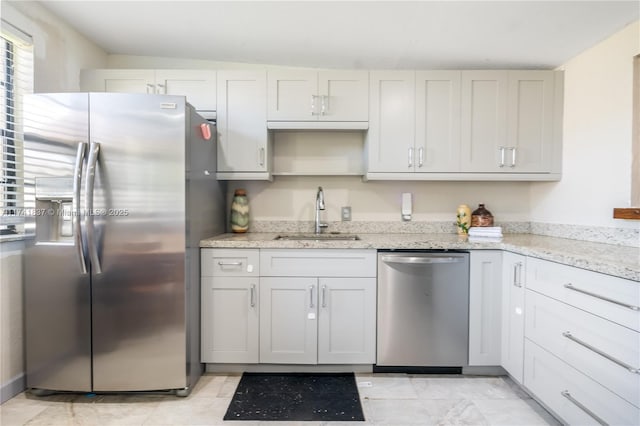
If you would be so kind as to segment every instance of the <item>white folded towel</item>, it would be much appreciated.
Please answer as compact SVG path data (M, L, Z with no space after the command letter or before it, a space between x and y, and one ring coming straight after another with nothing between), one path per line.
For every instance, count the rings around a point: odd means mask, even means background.
M499 225L495 227L471 227L468 232L469 236L485 236L498 237L502 237L502 229Z

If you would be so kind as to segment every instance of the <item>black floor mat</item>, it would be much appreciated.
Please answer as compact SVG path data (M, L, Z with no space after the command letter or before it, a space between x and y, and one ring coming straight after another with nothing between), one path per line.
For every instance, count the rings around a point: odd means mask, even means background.
M354 374L350 373L329 374L325 373L244 373L223 420L310 421L364 421L363 414Z

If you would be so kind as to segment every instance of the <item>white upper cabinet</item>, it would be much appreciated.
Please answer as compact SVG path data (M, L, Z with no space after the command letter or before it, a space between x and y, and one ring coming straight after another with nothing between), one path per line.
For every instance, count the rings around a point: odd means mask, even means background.
M505 161L500 155L506 156L506 150L499 151L499 147L506 147L507 91L508 76L506 71L462 71L461 135L462 139L462 154L461 161L462 171L469 172L498 172L510 169L504 169Z
M556 100L558 90L562 88L561 75L552 71L462 71L462 158L462 172L497 173L547 173L560 172L555 168L560 156L558 127L561 120L561 102Z
M156 70L155 75L156 93L160 94L175 95L183 95L187 97L187 101L197 110L216 111L216 72L211 70Z
M80 78L80 87L82 91L93 92L106 92L129 93L164 94L186 96L188 102L192 104L196 110L216 111L216 72L212 70L159 70L137 69L95 69L93 70L82 70Z
M459 170L460 157L460 71L371 71L370 98L371 115L367 140L369 165L367 170L371 173L410 173L441 172L455 172Z
M96 69L94 70L82 70L80 77L80 87L82 91L93 92L139 93L146 94L155 93L155 70L137 69Z
M218 103L217 120L218 142L218 169L217 178L222 179L269 179L270 166L270 147L266 123L266 71L219 71L218 76Z
M376 173L408 173L414 171L415 155L415 71L370 71L370 113L369 128L366 139L368 162L368 171Z
M295 122L299 121L306 122L366 122L368 118L368 71L269 71L268 76L268 121ZM270 128L287 128L275 124Z
M506 152L504 168L510 168L512 172L552 172L554 149L554 119L556 112L553 108L560 108L560 105L555 105L554 100L555 73L547 71L509 71L507 117L507 142L504 148Z
M460 167L460 113L461 71L418 71L415 78L416 90L416 135L414 155L414 171L419 172L457 172Z

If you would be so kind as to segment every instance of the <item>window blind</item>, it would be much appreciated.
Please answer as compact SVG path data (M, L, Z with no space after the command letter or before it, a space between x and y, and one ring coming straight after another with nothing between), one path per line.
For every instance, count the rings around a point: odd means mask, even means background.
M2 19L2 24L0 36L0 93L1 105L0 136L2 140L0 183L0 235L15 234L22 233L26 214L23 193L24 186L23 169L23 107L22 100L24 95L33 92L33 47L32 38Z

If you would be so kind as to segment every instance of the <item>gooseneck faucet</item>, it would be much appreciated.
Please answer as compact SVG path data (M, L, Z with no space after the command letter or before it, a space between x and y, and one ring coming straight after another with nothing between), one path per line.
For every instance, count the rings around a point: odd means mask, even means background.
M316 196L315 219L315 233L318 234L322 233L322 229L328 227L328 224L324 223L321 223L320 218L320 211L325 209L324 195L322 187L318 187L318 190Z

